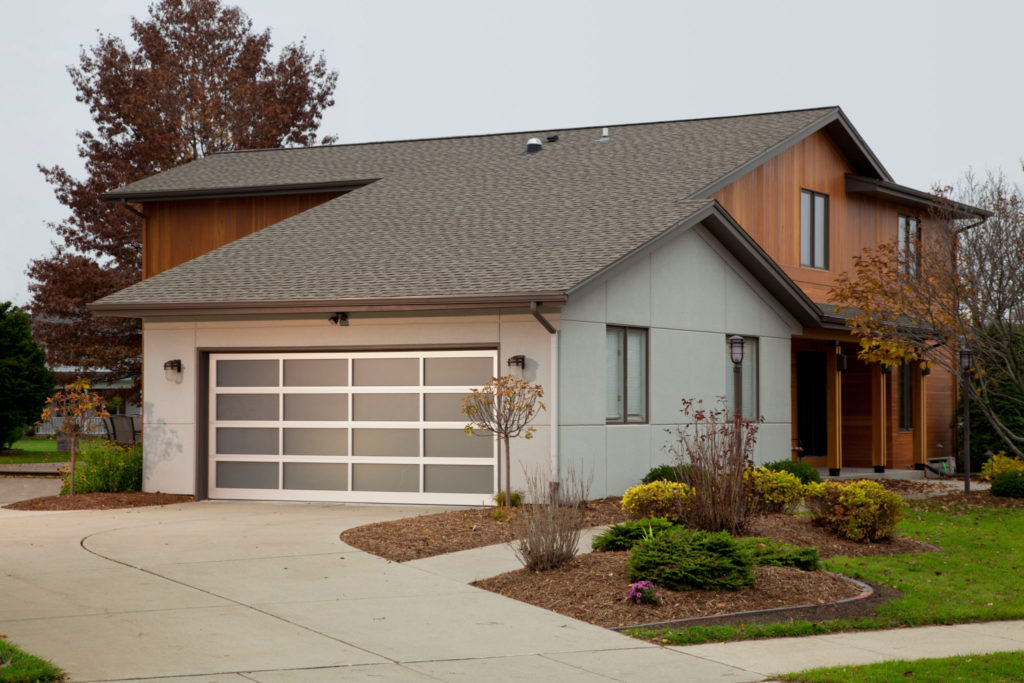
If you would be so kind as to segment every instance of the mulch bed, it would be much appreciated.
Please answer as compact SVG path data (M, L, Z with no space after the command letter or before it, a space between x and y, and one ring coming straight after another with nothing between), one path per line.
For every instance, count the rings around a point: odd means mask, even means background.
M41 497L20 501L3 506L7 509L20 510L42 510L47 511L133 508L138 507L184 503L194 501L193 496L177 494L137 492L122 492L120 493L89 493L70 495Z
M519 508L513 508L505 521L494 518L494 508L485 508L447 512L372 524L347 530L341 534L341 540L354 547L395 562L401 562L490 545L514 541L513 521L520 513ZM620 497L610 497L586 502L585 527L609 525L625 521L629 517L620 509Z
M906 537L894 537L873 543L860 543L837 537L825 529L814 524L809 516L799 515L772 514L753 518L744 535L766 537L805 547L816 546L822 559L838 556L869 556L899 554L935 551L934 546Z

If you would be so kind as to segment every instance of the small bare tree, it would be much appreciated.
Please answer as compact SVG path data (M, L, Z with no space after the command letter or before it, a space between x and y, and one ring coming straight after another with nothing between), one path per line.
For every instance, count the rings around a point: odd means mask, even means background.
M521 508L512 523L516 536L511 548L527 570L542 571L556 568L570 562L576 555L586 516L586 503L589 492L589 482L579 475L571 464L564 473L564 485L559 487L560 496L550 495L551 485L549 476L541 470L525 471L527 496L531 502Z
M505 467L505 490L504 503L506 508L511 508L510 463L510 440L521 436L530 440L536 430L528 425L545 406L540 400L543 396L543 387L510 375L493 378L483 386L464 398L462 402L462 411L471 422L465 426L466 433L471 435L476 428L498 436L504 445ZM498 473L500 484L501 474L500 451Z
M70 495L75 493L76 462L77 448L79 439L86 434L97 418L101 419L108 416L103 399L100 395L90 391L90 385L88 380L80 378L74 382L58 390L55 395L47 400L47 404L42 413L41 420L55 422L55 418L59 418L58 433L68 438L70 446L70 468L68 478Z

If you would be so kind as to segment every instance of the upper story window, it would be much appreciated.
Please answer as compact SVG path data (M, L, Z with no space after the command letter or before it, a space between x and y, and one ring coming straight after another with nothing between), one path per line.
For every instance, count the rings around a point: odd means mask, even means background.
M611 423L647 423L648 330L644 328L613 326L606 326L606 380L607 384L606 397L606 422Z
M801 190L801 265L814 268L827 269L829 260L828 250L829 234L828 195L808 190Z
M901 214L898 218L898 231L899 269L900 273L904 273L916 278L920 272L921 258L919 249L921 236L919 219Z

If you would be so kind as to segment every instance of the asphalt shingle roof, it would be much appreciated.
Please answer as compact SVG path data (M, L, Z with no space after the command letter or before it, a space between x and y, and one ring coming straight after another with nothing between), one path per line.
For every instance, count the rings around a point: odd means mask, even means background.
M101 299L96 308L140 308L146 305L301 301L566 291L709 205L701 190L838 110L830 108L747 116L612 127L609 141L599 142L600 128L555 131L561 138L535 154L525 155L526 139L544 132L217 154L126 186L111 194L126 198L165 193L376 180L365 186Z

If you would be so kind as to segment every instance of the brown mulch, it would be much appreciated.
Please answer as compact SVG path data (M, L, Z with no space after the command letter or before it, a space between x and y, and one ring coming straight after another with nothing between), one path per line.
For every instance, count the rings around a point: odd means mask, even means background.
M3 506L7 509L20 510L43 510L47 511L66 510L112 509L174 504L191 502L195 499L190 495L138 492L121 492L119 493L89 493L70 495L41 497L20 501Z
M873 543L860 543L837 537L822 527L816 526L807 515L772 514L754 517L748 526L745 535L771 538L802 547L814 546L818 547L819 557L823 559L841 555L850 556L869 556L926 552L935 550L934 546L912 539L898 536Z
M479 581L473 585L574 618L605 627L617 627L747 611L812 604L819 605L853 597L861 593L862 589L836 576L822 572L808 572L786 567L756 567L754 587L736 591L719 590L715 591L698 590L679 592L661 589L662 599L659 605L632 604L625 600L630 583L625 569L629 552L597 552L579 556L568 566L544 572L515 571Z
M354 547L395 562L403 562L463 550L514 541L513 521L521 511L514 507L505 521L494 518L493 508L454 511L377 523L350 529L341 534L341 540ZM585 527L609 525L625 521L628 517L621 509L619 496L587 501L585 515Z
M968 494L961 492L930 498L924 504L930 508L950 509L955 508L1019 508L1024 507L1024 499L1006 498L994 496L987 490L973 490Z

